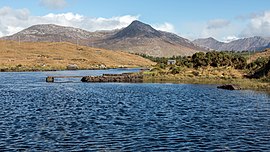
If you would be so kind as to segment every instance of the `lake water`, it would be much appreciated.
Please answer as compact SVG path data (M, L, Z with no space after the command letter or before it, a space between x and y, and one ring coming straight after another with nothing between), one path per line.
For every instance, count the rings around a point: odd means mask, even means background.
M36 72L14 73L0 73L0 151L270 151L270 95L262 92L248 91L236 91L220 90L214 85L164 84L97 83L81 83L79 79L57 79L55 83L45 83L45 77L51 75L99 75L103 73L119 73L137 70L113 69L115 70Z

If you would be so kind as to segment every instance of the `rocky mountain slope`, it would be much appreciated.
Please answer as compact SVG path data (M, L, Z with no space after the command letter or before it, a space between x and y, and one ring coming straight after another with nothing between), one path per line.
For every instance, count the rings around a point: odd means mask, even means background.
M193 41L193 43L194 43L201 46L216 50L223 51L254 51L252 50L260 51L270 47L270 38L255 36L256 37L245 38L232 41L228 43L220 42L214 39L215 38L198 39Z
M117 31L118 30L110 31L105 31L91 32L77 28L61 26L52 24L43 24L39 25L35 25L21 31L13 35L4 37L0 39L8 40L12 40L24 42L68 42L85 45L88 45L95 40L103 39L112 35L116 33Z
M217 41L217 40L211 37L203 39L197 39L192 42L196 44L197 44L197 45L209 48L215 50L219 50L222 45L225 44L225 43Z
M134 21L127 27L121 30L115 34L95 44L99 47L116 50L125 50L129 52L136 53L141 53L150 55L155 56L162 56L185 55L191 55L198 51L202 51L203 49L194 44L188 40L171 33L156 30L149 25L143 23L138 21Z
M204 51L204 49L194 44L190 41L174 34L157 30L153 28L149 25L143 23L139 21L134 21L127 27L119 30L90 32L85 30L80 29L71 27L66 27L55 25L50 24L44 25L35 25L15 34L10 36L4 37L1 39L8 40L24 41L33 42L69 42L77 44L108 49L113 50L120 50L128 52L137 53L141 53L150 55L155 56L162 56L185 55L191 55L198 51Z

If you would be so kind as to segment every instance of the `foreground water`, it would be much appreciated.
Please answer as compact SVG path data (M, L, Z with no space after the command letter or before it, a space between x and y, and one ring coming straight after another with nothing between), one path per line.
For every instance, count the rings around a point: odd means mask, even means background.
M12 73L0 73L0 151L200 151L270 151L270 94L251 91L235 91L219 90L213 85L162 84L94 83L80 83L79 79L61 80L55 80L59 83L45 83L45 77L49 75L99 75L103 73L120 73L134 70L116 70L44 72Z

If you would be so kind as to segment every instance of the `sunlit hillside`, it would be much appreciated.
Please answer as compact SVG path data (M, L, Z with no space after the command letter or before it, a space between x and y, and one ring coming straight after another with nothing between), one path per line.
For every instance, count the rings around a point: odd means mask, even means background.
M21 42L21 43L13 41L0 41L0 67L2 71L7 70L19 71L28 70L55 70L66 69L68 65L77 65L81 69L88 69L110 67L134 67L149 66L155 63L148 60L138 56L131 54L119 51L112 51L96 48L92 48L84 46L79 46L69 43L63 42L59 43L39 42Z
M266 49L264 50L266 51L256 53L252 55L248 61L249 63L252 62L261 57L266 58L270 57L270 48Z

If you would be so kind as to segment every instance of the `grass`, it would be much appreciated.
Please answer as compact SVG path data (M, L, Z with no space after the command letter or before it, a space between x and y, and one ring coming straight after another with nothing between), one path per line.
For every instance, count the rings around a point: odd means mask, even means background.
M176 74L171 74L168 69L163 69L148 71L144 72L144 82L161 82L159 83L166 82L176 83L197 84L215 84L219 85L226 84L233 84L238 85L243 89L259 90L264 91L270 91L269 79L265 78L259 79L248 79L243 77L244 73L243 71L237 70L230 67L223 67L215 68L211 67L208 67L204 68L194 69L186 68L182 68L180 73Z
M232 84L240 86L242 90L243 89L245 90L247 89L265 91L270 91L270 88L269 83L264 82L260 80L242 79L216 79L198 78L194 77L194 78L187 77L183 78L162 77L151 77L148 76L144 77L144 82L167 82L176 83L195 84L214 84L218 85L227 84Z
M66 70L68 65L72 64L76 64L80 69L97 69L106 67L107 68L130 67L147 67L155 64L155 63L136 55L130 54L125 52L117 51L113 51L102 49L83 46L78 46L70 43L62 42L50 43L52 42L23 42L19 43L14 41L6 41L0 40L0 71L36 71L59 70Z

